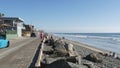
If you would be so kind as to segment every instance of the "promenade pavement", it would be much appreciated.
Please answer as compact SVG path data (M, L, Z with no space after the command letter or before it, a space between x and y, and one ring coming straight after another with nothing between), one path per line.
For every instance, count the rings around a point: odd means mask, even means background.
M37 50L39 50L38 48L39 48L40 45L40 41L39 38L24 38L24 40L23 39L18 39L18 40L22 40L18 42L18 41L14 42L13 40L11 40L12 41L12 44L11 47L8 48L6 48L7 50L6 51L2 52L3 54L2 56L0 56L0 68L34 68L34 64L35 64L35 58L37 58L37 56L36 55L39 55L37 54ZM3 55L5 55L5 53L9 53L9 54L3 57L2 57ZM8 52L11 51L11 53ZM3 58L1 59L1 57ZM7 51L7 52L6 52ZM0 54L1 54L1 53Z
M20 48L26 44L27 44L32 41L38 38L36 37L37 38L25 37L19 37L21 38L10 39L10 46L9 47L0 49L0 59L1 59L6 56Z

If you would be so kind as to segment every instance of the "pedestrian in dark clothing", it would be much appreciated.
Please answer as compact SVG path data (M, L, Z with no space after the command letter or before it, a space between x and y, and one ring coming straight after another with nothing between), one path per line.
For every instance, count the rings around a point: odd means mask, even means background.
M43 41L44 37L43 32L40 32L40 40Z

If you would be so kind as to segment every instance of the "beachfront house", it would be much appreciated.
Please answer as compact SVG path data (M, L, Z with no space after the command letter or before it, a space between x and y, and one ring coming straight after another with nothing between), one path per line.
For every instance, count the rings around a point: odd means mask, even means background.
M34 26L33 25L25 24L24 25L24 29L22 29L22 33L24 34L21 35L26 36L31 36L31 33L34 32Z
M2 32L2 31L6 33L6 37L9 39L12 38L21 37L22 35L22 29L24 28L23 25L23 21L24 23L23 19L22 19L18 17L1 17L0 20L0 32Z

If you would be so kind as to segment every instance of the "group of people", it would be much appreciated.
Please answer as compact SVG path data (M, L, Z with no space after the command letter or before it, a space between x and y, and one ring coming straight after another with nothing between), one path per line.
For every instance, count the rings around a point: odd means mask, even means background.
M100 52L101 55L106 56L112 57L118 59L120 59L120 55L114 52L109 51L111 52L107 53L102 53Z
M120 59L120 55L118 55L118 54L114 52L110 52L109 56L113 57L117 59Z

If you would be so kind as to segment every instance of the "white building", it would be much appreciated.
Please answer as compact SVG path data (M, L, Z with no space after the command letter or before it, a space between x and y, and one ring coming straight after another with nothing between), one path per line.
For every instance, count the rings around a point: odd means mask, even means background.
M24 28L23 25L23 21L24 23L23 19L16 17L4 17L0 18L0 26L2 24L6 24L10 26L7 27L8 33L8 37L11 37L9 38L16 36L14 37L18 36L16 37L21 37L22 35L22 29ZM16 31L16 35L14 32L14 34L10 34L10 31Z

